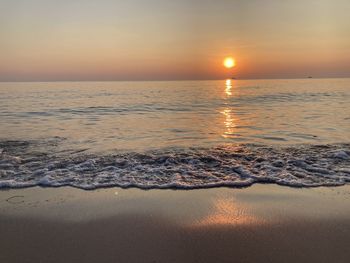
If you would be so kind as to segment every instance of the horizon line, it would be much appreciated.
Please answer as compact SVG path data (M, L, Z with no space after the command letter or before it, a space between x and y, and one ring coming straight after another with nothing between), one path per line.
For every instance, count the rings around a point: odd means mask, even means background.
M9 83L14 82L12 83L31 82L151 82L174 81L212 81L232 79L233 80L277 80L300 79L341 79L350 78L350 76L346 76L326 77L317 77L308 76L304 77L287 77L275 78L271 77L271 78L267 77L259 78L260 77L254 78L234 78L230 77L226 78L200 79L156 79L152 80L148 79L140 80L124 79L126 80L120 79L114 79L108 80L104 79L88 80L79 80L75 79L71 80L67 79L63 80L0 80L0 83Z

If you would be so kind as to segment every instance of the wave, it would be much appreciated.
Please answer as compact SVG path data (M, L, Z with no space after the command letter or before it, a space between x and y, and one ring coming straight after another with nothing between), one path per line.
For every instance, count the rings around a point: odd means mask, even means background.
M278 146L252 145L248 144L234 145L226 145L209 148L198 148L164 149L139 153L135 152L104 154L89 154L81 150L62 152L51 150L60 143L56 141L38 143L31 141L1 141L0 146L0 188L17 188L35 186L71 186L83 189L92 189L115 186L124 187L136 187L144 189L159 188L191 189L226 186L231 187L245 187L257 183L271 183L295 187L337 186L350 183L350 144Z

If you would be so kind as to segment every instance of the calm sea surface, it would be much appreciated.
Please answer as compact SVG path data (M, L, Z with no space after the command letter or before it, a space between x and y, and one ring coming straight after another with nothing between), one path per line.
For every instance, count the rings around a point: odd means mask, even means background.
M349 181L350 103L350 79L303 79L299 80L228 80L206 81L132 82L80 82L0 83L0 149L1 153L0 172L0 187L17 187L35 185L71 185L84 188L92 188L112 185L150 187L196 187L222 185L247 185L262 180L291 185L313 186L332 184L343 184ZM315 169L324 169L322 177L313 177L311 165ZM313 157L317 159L312 162L307 160Z

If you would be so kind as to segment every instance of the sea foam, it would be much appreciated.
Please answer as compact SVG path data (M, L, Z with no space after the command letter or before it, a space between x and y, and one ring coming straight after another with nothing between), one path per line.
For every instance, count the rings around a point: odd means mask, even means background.
M70 186L87 189L116 186L123 187L136 187L145 189L154 188L175 188L188 189L227 186L232 187L243 187L258 183L272 183L296 187L336 186L345 184L350 182L350 144L314 145L280 146L270 146L241 144L227 145L208 148L194 148L166 149L143 152L133 152L105 154L87 154L82 152L73 154L64 154L53 151L33 150L33 142L0 142L0 188L16 188L34 186Z

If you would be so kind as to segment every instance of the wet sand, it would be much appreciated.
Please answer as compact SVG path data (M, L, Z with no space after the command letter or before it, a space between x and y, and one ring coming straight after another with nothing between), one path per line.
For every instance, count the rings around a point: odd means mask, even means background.
M255 185L244 189L218 188L186 191L182 190L148 190L111 188L91 191L85 191L68 187L60 188L34 188L0 191L0 262L189 262L350 262L350 186L327 188L298 189L272 185Z

